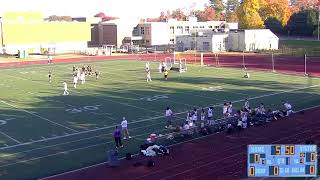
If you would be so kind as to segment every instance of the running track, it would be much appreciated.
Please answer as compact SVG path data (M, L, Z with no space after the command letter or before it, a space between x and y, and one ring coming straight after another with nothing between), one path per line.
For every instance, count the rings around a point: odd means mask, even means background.
M304 112L304 114L298 113L288 118L284 118L280 120L261 126L248 129L228 135L224 133L215 134L199 139L176 145L170 148L170 155L157 157L153 158L137 157L130 161L124 160L121 161L121 166L116 168L111 168L104 164L99 165L51 177L45 178L47 180L83 180L87 179L94 180L122 180L126 179L135 180L190 180L196 179L207 180L218 179L216 180L240 179L246 177L246 150L248 144L303 144L307 140L313 140L320 146L320 119L315 117L319 117L320 112L320 108L314 108ZM151 168L145 166L147 159L153 159L155 162L155 166ZM143 166L135 167L132 165L136 162L143 162Z
M108 56L90 56L73 58L57 59L53 59L54 63L66 63L70 62L93 61L113 60L120 59L125 59L134 60L138 59L145 60L152 60L159 59L163 61L166 57L170 57L173 59L173 54L140 54L138 55L130 55ZM288 57L274 56L274 67L275 71L280 72L294 74L304 74L305 70L305 66L304 57ZM241 54L235 55L218 55L219 62L217 62L215 57L211 54L205 54L203 60L204 58L204 64L208 65L215 66L219 63L219 66L224 67L243 68L243 60ZM244 64L246 68L254 70L263 70L270 71L273 69L272 64L272 59L270 55L263 55L253 54L245 56ZM320 76L320 57L307 57L307 66L306 70L308 74L315 76ZM0 63L0 67L8 67L26 65L42 64L46 64L48 60L44 60L24 61L22 60L18 62L6 62ZM200 64L200 58L199 54L195 57L191 54L187 55L180 55L176 58L186 58L188 63L195 63Z

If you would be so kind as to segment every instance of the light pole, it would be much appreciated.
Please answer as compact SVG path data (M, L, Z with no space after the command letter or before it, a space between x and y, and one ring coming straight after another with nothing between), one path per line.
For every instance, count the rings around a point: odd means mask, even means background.
M4 45L3 32L3 28L2 17L0 17L0 26L1 40L1 46L3 52Z
M197 28L195 31L195 47L194 48L195 52L194 57L195 55L195 65L196 63L197 48Z
M318 40L319 42L319 38L320 34L319 32L320 18L320 4L318 7Z

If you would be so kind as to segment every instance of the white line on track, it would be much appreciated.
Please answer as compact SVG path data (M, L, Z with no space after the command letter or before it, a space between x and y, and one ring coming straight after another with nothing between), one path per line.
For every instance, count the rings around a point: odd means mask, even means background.
M81 171L84 170L95 167L107 164L109 162L104 162L100 163L88 166L74 170L69 171L62 173L54 175L39 179L40 180L44 180L52 178L57 177L68 174ZM193 141L200 139L202 139L216 134L211 134L213 135L203 136L189 140L178 143L169 146L174 146L185 143ZM300 113L298 112L309 110L320 107L320 105L316 105L318 106L308 107L310 108L305 108L295 112L296 113ZM289 137L284 137L277 140L271 143L276 143L284 139L290 138L292 136L288 136ZM227 150L236 149L234 148L239 147L241 146L236 146L236 147L230 148ZM299 134L294 134L293 136L297 136ZM304 133L308 131L303 132ZM303 133L298 133L301 134ZM123 159L125 158L120 158Z
M78 131L63 125L56 122L50 120L44 117L37 114L33 113L32 112L18 107L5 101L0 99L0 103L1 101L2 103L14 108L15 108L26 113L39 118L43 120L47 121L51 123L64 128L70 130L74 132L78 132Z

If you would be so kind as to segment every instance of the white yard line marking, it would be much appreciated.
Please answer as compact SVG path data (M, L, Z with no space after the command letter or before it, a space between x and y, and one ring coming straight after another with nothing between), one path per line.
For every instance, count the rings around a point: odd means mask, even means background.
M8 103L3 100L0 99L0 103L1 101L2 103L14 108L15 108L26 113L39 118L43 120L47 121L51 123L64 128L70 130L74 132L78 132L78 131L63 125L56 122L50 120L44 117L37 114L33 113L32 112L18 107L12 104Z
M59 136L51 138L48 138L44 140L38 140L31 142L24 143L16 145L5 147L0 148L0 150L13 148L21 146L33 144L33 143L44 142L51 140L59 139L62 138L76 135L88 133L111 128L114 128L114 125L110 126L108 126L96 129L83 131L78 132L66 135ZM315 85L306 87L288 90L281 90L283 91L268 94L247 98L249 100L259 99L261 98L268 97L281 94L288 93L300 90L308 89L310 88L319 87L320 85L319 83L319 85ZM148 121L161 118L164 118L164 116L156 116L151 118L134 121L127 124L134 124ZM244 99L240 99L239 100L235 100L231 101L234 103L243 102L246 100ZM187 113L189 111L185 111L181 112L175 113L175 115L178 115ZM223 103L219 104L218 104L211 106L214 107L219 107L223 105ZM209 106L205 108L212 107L210 106Z
M1 131L0 130L0 134L1 134L10 139L19 144L20 144L22 143L18 140L12 137Z
M99 166L107 164L109 162L105 161L107 162L104 162L92 165L77 169L73 170L58 174L54 175L39 179L39 180L43 180L57 177L72 173L82 171L90 168ZM189 140L174 144L169 146L169 147L174 146L185 143L194 141L200 139L206 138L217 134L210 134L212 135L204 136L203 136ZM320 107L320 105L316 105L318 106L315 106L299 110L300 111L296 111L296 113L303 111L304 111ZM288 139L288 138L293 136L297 136L298 134L296 134L286 137L284 137L272 142L272 143L276 143L284 139ZM241 146L238 146L227 149L225 150L230 150L238 148L244 145L239 145ZM308 131L305 131L300 133L299 134L302 134ZM139 154L135 154L134 156L138 155ZM123 159L125 158L120 158Z
M103 133L98 135L80 139L67 142L60 143L52 145L45 146L28 150L17 152L9 154L0 155L1 158L6 157L8 157L24 153L33 152L33 151L45 149L62 145L74 143L82 141L88 140L105 136L107 136L111 133ZM153 124L151 125L134 128L130 128L130 131L136 130L138 129L150 127L163 124L164 126L165 122L161 121L163 122ZM134 138L148 134L150 134L153 132L150 132L146 133L140 134L133 136L132 137ZM106 143L106 144L114 142L112 139L109 141L103 142ZM162 129L158 131L161 132L165 131L166 130ZM153 133L155 133L154 131Z
M126 103L118 102L110 99L104 98L99 98L100 100L103 99L103 100L111 102L125 106L130 107L137 109L140 109L141 110L153 112L157 114L161 114L157 111L153 111L155 110L148 109L141 107L140 107ZM48 85L40 82L34 81L30 79L19 77L8 75L6 76L10 76L14 78L23 79L30 80L32 82L44 85ZM69 92L74 92L80 94L84 94L78 91L70 90L69 88ZM96 94L98 93L94 93L92 94ZM76 131L76 132L78 131L74 130L72 131ZM94 95L93 97L95 97Z

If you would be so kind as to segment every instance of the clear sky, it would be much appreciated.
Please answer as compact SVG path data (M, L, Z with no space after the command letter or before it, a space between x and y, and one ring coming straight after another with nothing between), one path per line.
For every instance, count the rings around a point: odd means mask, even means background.
M0 15L7 11L39 11L43 12L45 16L56 14L54 15L86 16L92 16L99 12L103 12L107 15L110 15L120 17L154 17L159 16L161 11L172 10L177 8L181 8L190 9L190 7L194 7L195 9L199 9L203 7L205 3L209 2L209 0L0 0Z

